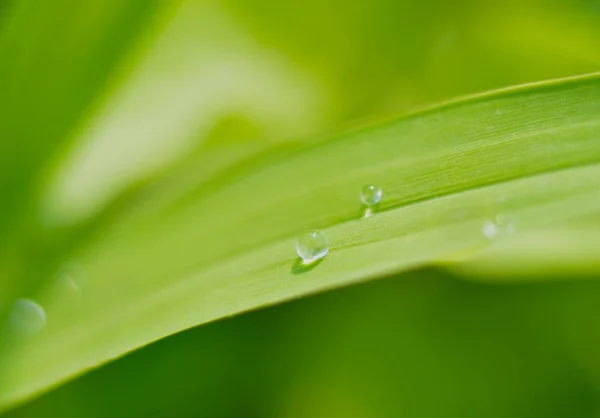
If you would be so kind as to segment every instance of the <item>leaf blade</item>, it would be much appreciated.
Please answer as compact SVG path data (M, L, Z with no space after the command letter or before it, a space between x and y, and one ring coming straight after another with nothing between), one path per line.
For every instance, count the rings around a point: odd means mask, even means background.
M600 104L600 77L594 75L478 96L319 144L249 171L181 206L136 224L128 217L91 248L84 261L90 277L85 307L77 311L77 316L58 321L32 340L18 344L5 356L6 384L0 388L0 406L18 402L82 372L164 336L212 320L300 296L433 263L457 252L474 253L486 245L480 230L481 219L504 210L523 216L525 228L541 228L600 211L600 143L597 139ZM301 274L294 274L293 235L313 227L322 228L330 235L331 252L324 262ZM370 182L385 190L380 214L359 220L358 190Z

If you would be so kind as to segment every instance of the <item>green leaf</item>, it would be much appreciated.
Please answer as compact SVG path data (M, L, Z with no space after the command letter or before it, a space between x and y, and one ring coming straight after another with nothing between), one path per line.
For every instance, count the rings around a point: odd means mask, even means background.
M37 202L44 177L52 162L51 156L68 147L81 123L95 110L96 103L119 77L131 59L128 53L147 36L148 27L156 25L158 16L168 8L169 2L161 0L139 0L116 3L75 3L65 0L42 4L31 0L8 2L2 13L2 25L0 33L0 89L2 96L0 103L0 187L3 197L0 214L0 309L8 297L30 292L40 284L36 274L24 274L23 269L35 270L51 260L46 260L51 252L39 247L39 231L33 227L37 222ZM37 261L35 268L23 255L27 252L35 253Z
M581 222L600 212L600 76L594 75L496 92L463 100L304 148L267 154L221 173L222 180L206 183L181 195L164 197L181 179L167 177L131 210L112 215L111 225L80 254L74 254L87 273L87 283L78 290L80 301L69 308L69 295L47 290L41 304L46 308L48 323L42 333L26 338L15 338L2 356L3 381L0 390L0 403L5 409L103 363L170 334L217 319L306 295L435 263L452 263L472 259L491 244L482 234L482 223L501 214L507 214L516 227L515 242L539 231L553 231L555 226ZM294 248L294 236L311 227L323 230L330 239L330 254L320 263L306 267L300 266ZM367 218L357 195L364 184L375 184L383 189L383 200L376 212Z

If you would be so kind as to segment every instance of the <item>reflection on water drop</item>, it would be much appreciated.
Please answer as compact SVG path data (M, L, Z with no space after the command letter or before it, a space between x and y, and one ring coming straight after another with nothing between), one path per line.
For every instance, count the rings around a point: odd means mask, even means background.
M32 335L42 330L46 324L46 314L43 308L39 304L32 300L23 298L15 301L12 308L9 318L9 326L13 332L23 335Z
M315 230L311 230L298 237L296 243L296 250L298 255L302 260L304 264L310 264L325 257L329 251L329 243L325 234L321 231Z
M373 208L366 206L363 209L362 213L362 217L364 218L368 218L372 216L374 213L374 212Z

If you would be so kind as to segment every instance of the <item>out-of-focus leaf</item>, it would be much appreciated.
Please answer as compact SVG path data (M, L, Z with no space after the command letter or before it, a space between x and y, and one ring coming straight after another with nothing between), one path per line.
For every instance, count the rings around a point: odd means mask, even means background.
M21 292L28 293L37 286L37 281L23 271L31 264L20 258L26 253L37 253L37 265L47 264L46 254L35 247L42 241L39 236L37 205L41 187L52 156L68 144L81 121L86 119L89 110L108 87L111 74L123 72L133 45L139 42L160 11L164 12L170 3L162 0L78 3L63 0L47 3L26 0L10 2L2 9L0 17L0 190L3 197L0 209L0 294L0 308L12 296Z

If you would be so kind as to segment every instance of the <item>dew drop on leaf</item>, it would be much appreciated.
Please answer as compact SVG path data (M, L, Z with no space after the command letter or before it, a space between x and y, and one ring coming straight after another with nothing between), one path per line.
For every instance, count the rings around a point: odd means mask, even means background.
M46 324L46 314L44 309L36 302L30 299L22 298L24 299L18 299L14 302L12 310L9 317L9 324L12 331L18 334L25 335L32 335L42 330Z
M515 229L514 224L510 218L502 214L498 214L495 218L491 219L486 219L483 223L481 231L484 237L489 240L493 240L501 236L509 235L514 233Z
M382 198L382 190L374 185L368 185L363 187L360 194L360 198L363 203L368 206L373 206L379 204Z
M296 242L296 250L298 255L302 260L304 264L310 264L325 257L329 251L329 244L328 239L322 231L316 230L311 230L299 236Z

